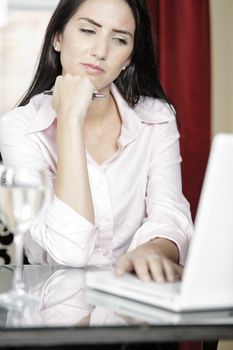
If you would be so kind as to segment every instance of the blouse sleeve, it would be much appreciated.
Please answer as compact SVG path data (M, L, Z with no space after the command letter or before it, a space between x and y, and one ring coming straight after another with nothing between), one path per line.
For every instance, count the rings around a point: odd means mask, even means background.
M176 120L173 115L170 121L154 128L153 143L151 151L151 157L148 172L148 178L146 200L146 216L141 227L137 231L130 245L129 250L135 249L137 246L155 238L160 237L173 241L177 246L179 250L179 263L183 265L186 257L193 228L189 204L182 194L181 171L180 165L181 161L179 142L179 134L177 128Z
M50 200L45 209L31 229L25 236L25 246L26 254L30 263L50 263L52 260L59 264L67 265L77 267L85 266L94 248L95 244L97 227L56 197L54 193L54 174L50 170L47 162L41 151L39 138L34 133L34 135L27 132L28 125L23 122L21 118L16 118L14 114L17 114L16 110L3 117L0 122L0 149L4 164L8 166L19 166L31 168L36 168L47 169L50 178L49 189L50 194L49 196Z

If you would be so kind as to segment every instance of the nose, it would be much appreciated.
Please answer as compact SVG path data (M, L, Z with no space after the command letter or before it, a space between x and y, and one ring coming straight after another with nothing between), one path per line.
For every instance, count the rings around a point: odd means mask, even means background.
M106 60L108 52L108 44L107 40L102 37L96 40L94 45L93 46L91 51L91 55L94 57L98 60L102 61Z

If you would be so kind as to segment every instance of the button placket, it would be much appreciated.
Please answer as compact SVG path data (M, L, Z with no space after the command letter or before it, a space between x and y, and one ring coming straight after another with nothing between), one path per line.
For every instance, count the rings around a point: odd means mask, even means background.
M100 221L101 221L100 225L104 227L111 225L111 227L113 222L112 215L112 208L111 201L108 184L106 177L104 179L105 174L98 180L99 185L100 185L98 189L99 192L97 197L102 199L98 202L98 210L100 217Z
M95 215L96 224L98 227L98 231L97 235L96 246L101 252L102 258L111 258L112 256L113 227L113 220L112 207L111 194L109 190L109 186L107 176L104 169L92 167L90 176L92 185L92 192Z

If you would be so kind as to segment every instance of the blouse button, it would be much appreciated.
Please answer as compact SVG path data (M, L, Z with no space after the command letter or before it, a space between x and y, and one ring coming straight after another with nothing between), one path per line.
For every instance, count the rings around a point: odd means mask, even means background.
M110 250L106 249L104 250L103 251L103 256L108 256L110 252Z

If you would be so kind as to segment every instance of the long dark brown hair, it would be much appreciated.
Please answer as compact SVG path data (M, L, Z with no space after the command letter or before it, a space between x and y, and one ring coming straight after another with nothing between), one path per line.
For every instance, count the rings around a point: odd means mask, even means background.
M134 48L132 54L131 61L127 68L123 70L114 82L121 94L131 107L135 105L141 96L145 96L157 98L168 101L160 82L157 62L154 52L149 11L145 0L125 0L132 10L136 24ZM62 33L66 25L70 19L76 12L80 6L86 0L61 0L55 10L47 27L41 53L36 71L31 84L28 90L18 105L23 106L27 104L32 97L44 91L52 88L58 75L62 74L62 68L60 60L60 54L54 50L53 44L56 33Z

